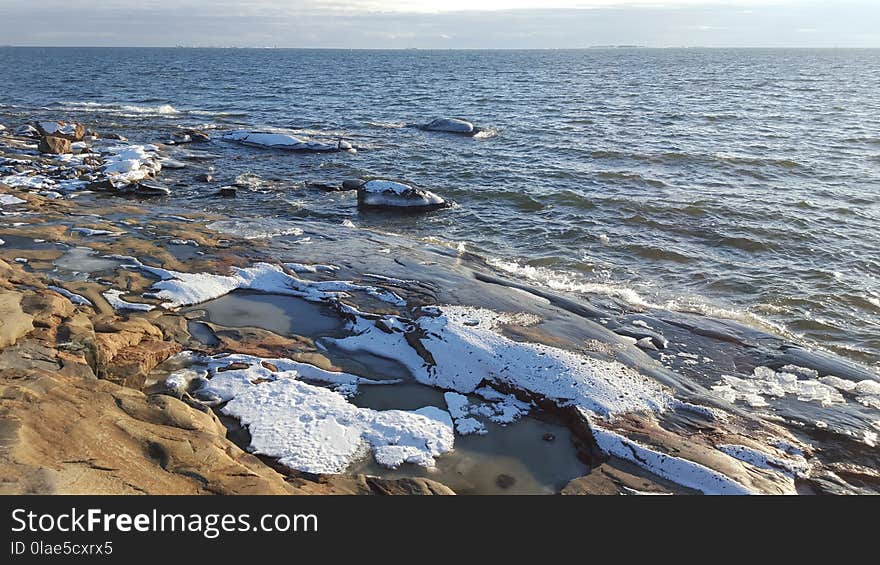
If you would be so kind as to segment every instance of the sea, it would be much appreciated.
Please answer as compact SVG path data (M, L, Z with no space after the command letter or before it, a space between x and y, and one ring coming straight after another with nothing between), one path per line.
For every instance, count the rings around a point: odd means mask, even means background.
M638 307L656 307L734 319L811 347L837 353L876 372L880 366L880 50L682 49L614 49L499 51L84 48L0 48L0 123L10 128L38 119L76 120L103 134L118 133L134 141L161 142L183 127L197 127L217 136L230 129L272 130L354 143L358 153L306 154L257 149L215 139L196 148L211 154L199 170L175 172L173 191L162 205L214 213L250 226L288 226L302 219L331 224L343 223L453 247L481 256L498 271L527 284L585 297L605 294ZM324 191L314 186L367 176L394 179L424 187L455 203L451 208L423 215L359 211L353 193ZM410 126L439 117L458 117L474 122L482 131L474 137L428 132ZM217 185L237 184L236 199L217 198ZM210 172L215 183L198 182L196 172Z

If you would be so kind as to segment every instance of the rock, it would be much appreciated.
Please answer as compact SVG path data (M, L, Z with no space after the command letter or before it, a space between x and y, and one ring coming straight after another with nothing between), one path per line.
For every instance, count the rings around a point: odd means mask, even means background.
M107 179L99 179L101 180L90 181L86 186L86 190L95 191L102 191L115 190L115 188L111 181Z
M471 135L477 133L476 129L472 123L461 119L453 118L437 118L426 124L419 126L422 130Z
M343 140L333 142L329 141L321 141L297 137L291 134L242 130L236 130L225 133L221 138L225 140L233 141L246 145L263 148L282 149L291 151L314 152L333 152L340 151L357 152L350 143Z
M326 494L347 492L330 484L301 481L297 485L227 440L225 428L211 411L202 411L167 395L148 395L107 382L37 370L8 370L0 374L0 395L4 400L3 432L0 436L0 493L9 494Z
M19 127L14 130L14 135L20 137L28 137L35 138L40 136L40 132L36 128L29 124L26 124Z
M247 363L237 362L233 362L226 366L217 368L217 372L221 372L239 370L244 370L249 368L251 366Z
M33 317L33 323L35 327L58 327L63 320L73 315L75 307L67 298L54 291L39 290L33 293L25 295L21 301L22 310Z
M347 179L342 182L342 190L357 190L361 188L365 183L365 181L358 179Z
M317 182L310 182L307 184L308 188L322 190L328 192L332 192L348 190L341 185Z
M36 124L36 128L40 135L44 137L51 136L65 138L72 142L77 142L82 141L85 135L85 128L82 124L59 121L43 121Z
M176 160L168 158L163 158L161 161L162 168L171 169L182 169L187 167L187 164L181 161Z
M112 361L102 373L102 378L123 386L139 390L143 388L147 374L154 368L175 354L180 352L182 348L178 343L169 341L145 340L136 345L125 348L115 355Z
M507 489L513 486L516 482L515 477L505 474L499 474L496 478L495 482L498 487L502 489Z
M445 485L429 479L410 477L398 479L386 479L368 476L364 478L367 486L373 494L386 495L455 495L454 491Z
M202 173L204 174L197 175L196 179L197 181L210 183L214 181L214 177L209 173Z
M232 198L237 195L237 191L235 187L229 186L225 186L220 188L216 195L226 198Z
M47 136L41 138L37 149L42 153L51 154L65 154L72 153L71 141L66 138L55 136Z
M0 349L13 345L22 337L28 334L34 329L33 318L30 314L25 313L21 306L22 296L20 293L0 290Z
M565 495L607 495L648 493L655 494L670 494L674 492L689 492L684 489L671 485L661 484L653 480L632 474L617 468L607 463L603 463L599 467L592 469L588 475L574 479L563 488L560 494Z
M184 134L189 136L192 142L210 142L210 136L205 132L201 130L190 128L188 128L182 131Z
M155 181L147 179L141 181L136 184L136 190L138 194L149 196L166 196L171 194L170 188Z
M117 133L109 133L111 134L106 134L105 133L104 138L110 140L127 141L129 140L125 137Z
M448 203L439 196L429 191L398 182L386 180L371 180L362 184L357 190L359 206L367 208L388 208L405 209L414 211L435 209L449 207Z

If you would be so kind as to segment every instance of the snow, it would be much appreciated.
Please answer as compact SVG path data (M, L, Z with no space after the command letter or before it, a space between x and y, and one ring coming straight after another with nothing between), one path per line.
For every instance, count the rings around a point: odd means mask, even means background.
M7 194L0 194L0 206L16 205L26 203L26 200L24 200L15 196Z
M321 272L332 273L337 271L339 267L333 265L313 264L291 263L285 263L284 266L293 272L298 274L307 273L316 273Z
M467 416L470 412L469 407L469 399L464 395L453 392L446 392L444 396L449 412L455 424L455 429L460 435L479 434L485 434L487 431L482 423L473 417Z
M591 425L591 431L596 444L605 453L629 461L658 476L685 487L697 490L706 494L720 495L753 494L750 489L728 477L701 464L659 452L637 443L615 432Z
M443 198L429 191L398 182L385 180L369 180L358 189L359 200L362 205L381 207L432 207L441 206L446 204Z
M361 285L347 281L309 281L298 278L283 271L280 266L264 263L259 263L247 268L232 267L232 275L221 275L205 273L185 273L147 266L133 257L115 257L130 262L128 266L146 271L162 279L152 286L150 296L165 300L162 306L166 308L173 308L201 303L224 295L238 289L244 289L269 293L296 296L312 301L326 301L345 296L347 292L362 291L391 304L404 305L404 301L394 293L379 288Z
M67 298L72 303L76 305L80 305L93 306L92 302L86 298L78 294L73 293L61 287L49 285L48 288Z
M121 298L124 292L116 289L111 289L102 293L107 302L116 310L150 311L156 307L150 304L128 302Z
M114 232L109 230L101 229L95 229L83 227L74 227L70 228L71 233L72 232L78 233L86 237L108 235L113 236L117 236L122 235L118 232Z
M161 160L157 154L158 148L154 145L121 145L108 148L104 160L103 172L115 187L119 188L158 174L162 169Z
M817 374L812 370L791 366L784 366L779 372L767 367L755 367L752 377L744 378L727 375L723 375L721 380L712 387L713 392L728 402L744 401L752 407L763 407L768 405L766 397L779 398L791 395L804 402L818 402L825 406L844 403L845 399L837 389L816 378Z
M74 135L76 132L76 124L51 121L44 121L39 123L39 127L48 135L50 135L58 133L64 135Z
M789 477L805 477L809 475L810 466L802 456L793 456L785 458L763 452L748 446L731 444L716 445L717 449L734 458L758 468L771 470Z
M339 151L354 151L350 144L341 140L337 142L326 142L300 138L291 134L242 130L234 130L223 134L222 139L232 141L251 146L282 149L296 151L312 151L316 152Z
M202 360L214 377L198 391L199 397L209 402L218 403L230 400L254 383L261 381L273 381L279 378L297 378L307 381L324 383L354 393L359 385L376 385L397 384L399 380L374 380L343 372L327 371L309 364L294 361L289 359L275 358L267 359L241 354L219 356ZM232 363L244 363L248 368L229 370L220 370ZM279 371L275 372L264 366L263 362L273 364Z
M4 184L9 187L36 190L54 187L55 181L40 174L30 175L25 172L0 178L0 183ZM0 195L1 200L3 195Z
M442 306L435 317L424 316L407 324L392 316L384 317L424 334L422 344L436 362L430 365L408 344L402 332L386 333L367 320L359 319L352 327L354 335L345 338L328 340L346 351L363 351L382 356L393 350L395 359L407 366L418 381L438 388L465 393L472 393L484 382L505 385L555 401L560 406L575 405L605 417L626 412L661 411L673 405L675 400L660 384L620 363L593 358L570 351L535 343L516 342L497 332L502 324L529 321L531 317L463 306Z
M474 129L474 125L467 121L454 118L438 118L423 126L425 130L440 131L456 133L471 133Z
M430 468L434 467L434 458L453 449L454 439L451 419L448 413L431 406L410 412L397 410L379 411L356 407L337 392L300 381L285 373L279 373L274 380L257 384L237 383L232 399L220 410L225 414L238 418L251 435L250 447L253 452L277 458L283 465L308 473L341 473L367 449L372 449L375 460L383 466L395 468L404 463L411 463ZM225 371L216 375L208 384L232 371Z

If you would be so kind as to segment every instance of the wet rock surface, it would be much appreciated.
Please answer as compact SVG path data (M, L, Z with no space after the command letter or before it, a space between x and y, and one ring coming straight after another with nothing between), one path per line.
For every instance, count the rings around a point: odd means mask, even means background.
M507 278L477 256L437 245L406 242L391 235L302 220L269 229L193 211L168 213L157 199L143 199L151 185L174 197L161 166L165 149L90 136L83 154L40 155L33 140L48 133L49 126L3 138L0 169L0 391L4 449L0 451L4 492L294 493L415 494L561 492L565 494L718 493L862 493L879 491L877 376L866 369L733 321L629 306L609 299L575 298ZM373 454L341 450L344 473L330 476L307 474L279 464L284 456L248 408L265 404L266 390L312 399L317 408L305 416L333 420L335 409L355 418ZM390 445L375 423L391 422L416 438L439 442L428 452L413 445ZM426 407L425 417L448 414L450 425L412 415ZM361 191L372 181L345 181L339 188ZM399 183L423 201L430 193ZM249 422L231 419L233 407Z

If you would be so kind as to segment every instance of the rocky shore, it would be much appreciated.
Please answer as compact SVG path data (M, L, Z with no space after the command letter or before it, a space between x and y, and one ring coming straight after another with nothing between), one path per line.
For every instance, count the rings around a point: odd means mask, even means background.
M312 239L293 254L212 214L167 209L161 199L172 191L161 183L161 170L178 166L165 152L170 145L213 142L205 131L174 132L165 143L134 143L67 122L42 122L0 132L0 467L3 493L454 494L433 468L455 457L462 437L490 436L529 418L553 419L571 438L546 434L542 441L574 452L584 470L554 490L563 494L709 493L856 493L880 491L876 444L880 398L876 376L848 363L730 321L659 311L636 311L611 302L580 302L501 277L478 257L447 248L401 242L394 237L302 222L271 233ZM406 197L434 209L446 203L433 193L389 180L348 183L366 205ZM225 135L235 142L301 151L351 151L351 145L236 131ZM231 297L259 307L256 297L271 297L272 317L229 315ZM275 328L279 308L296 309L291 328ZM828 411L821 423L799 411L801 401ZM518 480L506 472L491 477L502 492ZM389 473L358 472L362 461L373 461ZM365 401L365 397L396 398L401 407ZM420 405L403 390L418 390ZM782 398L771 413L760 409Z

